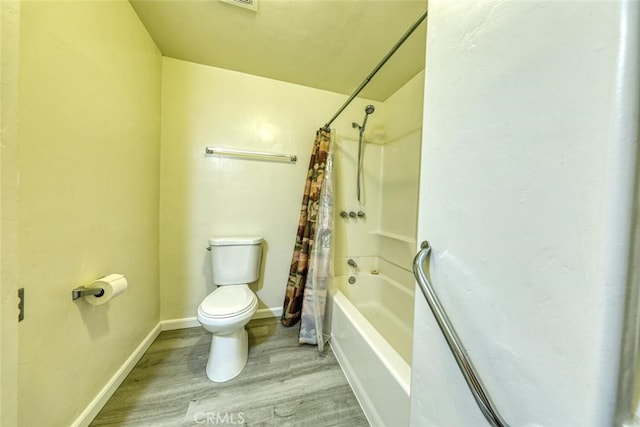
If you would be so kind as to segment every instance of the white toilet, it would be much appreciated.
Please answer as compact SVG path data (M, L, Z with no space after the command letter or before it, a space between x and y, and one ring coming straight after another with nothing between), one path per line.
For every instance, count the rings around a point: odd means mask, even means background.
M215 382L225 382L235 377L244 369L248 356L248 337L244 327L256 312L258 303L257 297L247 285L259 279L262 237L220 237L209 239L213 283L219 287L206 297L198 308L197 318L203 327L213 334L206 370L208 378Z

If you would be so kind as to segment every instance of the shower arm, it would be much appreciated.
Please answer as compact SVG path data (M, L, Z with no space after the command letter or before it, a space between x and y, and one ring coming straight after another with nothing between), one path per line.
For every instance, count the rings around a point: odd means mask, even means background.
M424 264L431 251L429 243L425 240L421 245L421 249L416 255L413 262L413 272L420 288L428 303L440 329L443 334L475 400L484 416L492 427L509 427L502 417L493 403L474 366L456 332L449 320L433 288L424 271Z

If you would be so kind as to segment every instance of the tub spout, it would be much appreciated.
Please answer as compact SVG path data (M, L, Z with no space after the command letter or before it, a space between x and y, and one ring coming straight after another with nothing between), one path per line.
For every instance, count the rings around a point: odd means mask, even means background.
M358 268L357 263L352 259L348 259L348 262L347 260L348 265L354 267L354 268Z

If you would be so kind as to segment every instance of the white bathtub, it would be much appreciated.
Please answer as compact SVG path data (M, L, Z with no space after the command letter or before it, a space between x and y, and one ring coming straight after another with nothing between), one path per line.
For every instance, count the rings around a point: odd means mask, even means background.
M336 277L338 292L333 296L331 346L343 370L371 425L375 427L404 427L409 425L409 410L411 339L413 312L413 292L383 275L358 274L356 283L352 285L347 284L347 276Z

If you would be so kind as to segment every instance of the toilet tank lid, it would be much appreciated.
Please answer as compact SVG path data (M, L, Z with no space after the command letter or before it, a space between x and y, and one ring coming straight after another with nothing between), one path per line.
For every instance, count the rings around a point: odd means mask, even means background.
M209 246L223 246L246 245L253 245L258 244L262 242L262 237L256 236L236 236L232 237L217 237L209 239Z

